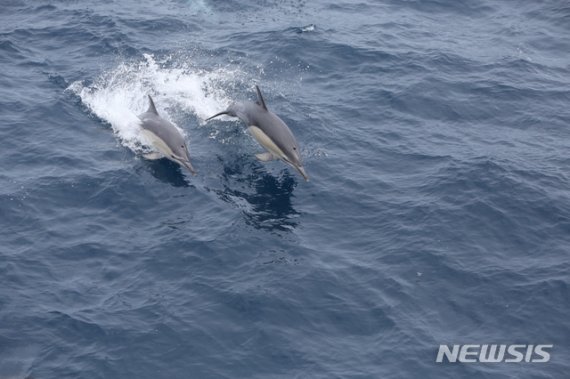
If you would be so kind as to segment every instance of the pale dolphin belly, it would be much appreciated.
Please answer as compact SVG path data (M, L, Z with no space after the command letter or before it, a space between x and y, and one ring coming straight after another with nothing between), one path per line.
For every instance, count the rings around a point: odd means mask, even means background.
M151 143L154 148L156 149L167 158L171 159L172 154L173 155L172 151L164 141L151 131L146 129L142 129L142 131L147 140Z
M280 159L287 159L283 151L276 145L272 139L257 126L252 125L247 128L253 136L257 141L260 144L277 158Z

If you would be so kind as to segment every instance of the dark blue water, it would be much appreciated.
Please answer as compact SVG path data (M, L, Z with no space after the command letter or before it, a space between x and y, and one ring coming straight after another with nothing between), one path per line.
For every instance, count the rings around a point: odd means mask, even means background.
M2 0L0 12L0 378L568 378L570 363L570 9L566 1L339 1L181 1L56 1ZM237 120L203 121L235 100L253 100L255 83L261 85L268 106L285 120L300 142L310 183L281 162L259 163L253 155L262 151ZM189 139L192 161L200 175L193 177L169 160L145 161L136 116L146 109L146 93L153 95L160 113L181 128ZM434 363L439 344L553 344L549 363Z

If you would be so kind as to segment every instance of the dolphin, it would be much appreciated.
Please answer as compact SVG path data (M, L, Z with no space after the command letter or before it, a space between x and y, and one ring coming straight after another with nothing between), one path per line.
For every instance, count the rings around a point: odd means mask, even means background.
M146 112L138 116L141 121L142 132L152 145L157 151L142 155L147 159L153 160L155 159L166 158L178 164L187 169L194 175L196 175L196 171L191 164L187 144L183 136L177 128L169 121L159 116L153 101L152 97L148 94L149 103L149 107Z
M299 148L296 140L292 132L282 119L268 109L258 86L255 85L258 100L257 102L233 103L224 111L218 113L206 119L208 121L221 115L227 115L233 117L237 117L247 125L249 131L260 145L268 151L255 155L259 161L265 162L273 160L281 160L288 164L298 171L307 182L309 178L303 166Z

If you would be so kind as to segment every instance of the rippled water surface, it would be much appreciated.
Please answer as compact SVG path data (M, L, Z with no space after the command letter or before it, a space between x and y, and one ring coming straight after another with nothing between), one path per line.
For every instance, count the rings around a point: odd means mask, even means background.
M0 379L35 378L567 378L570 371L570 106L570 7L566 1L367 0L363 1L248 0L58 1L3 0L0 9ZM281 162L260 163L254 158L261 150L239 121L224 117L205 123L206 118L226 108L234 100L255 100L254 84L261 86L269 108L281 116L299 139L309 183ZM146 94L152 94L161 115L178 126L188 139L196 177L167 160L148 161L141 157L147 149L136 117L147 108ZM440 344L553 344L549 363L434 363Z

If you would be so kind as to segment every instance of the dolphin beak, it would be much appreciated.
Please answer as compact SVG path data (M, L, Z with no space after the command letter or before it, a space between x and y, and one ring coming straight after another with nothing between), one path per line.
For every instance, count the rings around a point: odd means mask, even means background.
M182 166L189 170L192 174L192 175L196 175L197 173L196 171L190 162L191 161L179 160L178 163Z
M309 181L309 177L306 172L303 166L294 166L295 169L302 175L305 180L305 181Z

